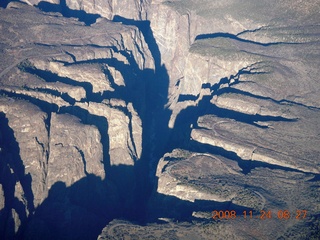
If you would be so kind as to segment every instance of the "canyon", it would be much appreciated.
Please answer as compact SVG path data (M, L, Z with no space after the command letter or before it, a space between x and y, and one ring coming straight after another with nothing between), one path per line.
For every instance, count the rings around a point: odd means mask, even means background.
M172 1L130 0L123 2L112 0L80 1L59 0L22 0L22 2L4 1L0 6L0 239L309 239L318 239L320 230L320 84L319 80L320 52L320 5L316 0L298 1L242 1L176 0ZM213 218L214 211L237 214Z

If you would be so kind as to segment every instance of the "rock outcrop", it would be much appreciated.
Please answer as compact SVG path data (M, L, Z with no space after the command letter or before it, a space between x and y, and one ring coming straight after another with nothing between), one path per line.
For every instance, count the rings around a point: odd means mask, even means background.
M91 238L98 235L104 225L113 217L127 215L128 196L136 186L135 167L142 155L142 126L141 117L143 108L144 86L154 70L154 61L142 34L135 26L126 26L103 19L89 27L73 19L65 18L59 14L44 13L33 7L11 2L6 9L1 9L1 39L2 61L1 78L1 173L1 235L9 239L15 236L33 239L40 238L42 233L49 238L60 238L67 228L73 229L80 228L79 234ZM89 233L82 220L88 214L93 218L93 231ZM62 223L54 229L55 206L61 206L59 211L67 211L57 218ZM95 202L89 199L84 194L95 195ZM90 209L94 205L102 208L98 211ZM79 216L70 224L71 215ZM126 177L121 181L117 180L123 173ZM42 226L42 230L37 230L38 223ZM138 94L142 99L135 99ZM132 190L124 190L125 186ZM128 168L122 171L116 169Z
M319 58L320 29L318 24L320 7L317 1L309 0L302 2L253 0L242 2L232 0L224 2L212 0L136 1L22 0L21 2L5 1L0 7L0 239L94 239L123 238L129 234L134 238L183 238L187 232L190 239L226 238L231 239L319 239L319 198L320 151ZM220 213L236 213L236 219L230 219L233 215L222 215L212 220L214 209ZM290 217L282 215L284 211L290 212Z
M319 47L319 29L314 27L317 20L314 9L319 9L314 0L301 4L281 3L261 1L249 2L240 5L238 1L231 1L225 4L214 2L173 1L154 4L163 11L155 11L150 15L151 25L161 53L162 59L167 64L170 83L168 105L172 112L168 126L173 129L174 143L179 142L175 146L192 152L191 156L186 156L177 149L164 155L160 161L157 170L158 184L149 205L150 216L186 218L182 211L189 216L202 216L198 212L226 209L232 209L242 212L251 209L270 210L276 214L282 207L296 211L306 201L313 202L312 212L317 212L317 200L309 195L307 200L295 190L297 174L304 178L301 182L311 192L313 188L308 181L319 174L318 146L320 140L318 136L319 96L318 70L319 58L316 53ZM292 235L307 238L306 229L302 235L288 223L275 228L280 223L276 221L266 224L275 231L272 236L268 230L257 233L245 223L235 222L234 227L239 226L252 236L259 239L266 234L270 238ZM230 158L241 168L227 174L216 165L227 163ZM284 188L283 177L293 185ZM213 172L203 176L203 169L211 169ZM234 185L244 182L242 175L248 182L242 187ZM259 175L267 176L268 181L258 180ZM265 14L268 8L275 9L272 13ZM212 154L213 160L209 161L206 154ZM219 180L218 172L222 173L224 180ZM285 190L281 193L283 188L292 189L290 194ZM301 22L305 22L305 27L301 27ZM289 200L282 199L285 195ZM167 25L163 23L168 18Z

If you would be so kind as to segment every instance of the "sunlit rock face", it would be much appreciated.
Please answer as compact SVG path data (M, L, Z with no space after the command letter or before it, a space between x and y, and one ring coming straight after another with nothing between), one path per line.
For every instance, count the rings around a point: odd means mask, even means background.
M183 239L187 235L191 239L319 239L320 190L319 181L320 167L319 80L319 4L315 1L223 1L196 0L172 1L54 1L23 0L22 3L6 1L0 4L0 239L121 239L129 236L133 239ZM214 219L214 209L222 214Z
M48 10L53 8L62 11L66 14L71 14L75 11L81 11L83 15L84 13L91 14L96 14L101 16L107 19L113 19L114 16L121 16L129 19L140 20L145 20L147 15L147 9L149 5L149 2L145 0L139 1L134 0L130 0L125 2L121 1L107 0L87 1L73 0L54 0L50 1L32 0L24 0L20 1L29 5L38 6Z
M145 93L142 91L154 69L154 61L142 34L137 27L124 25L104 19L88 27L75 19L65 18L60 13L45 13L33 7L17 3L10 3L6 9L1 9L2 52L1 63L1 169L1 234L7 238L20 237L39 238L45 231L45 236L60 237L66 227L74 230L77 226L81 229L78 234L91 238L98 235L102 228L112 217L126 215L125 211L134 200L126 200L136 186L134 165L140 160L142 153L142 125L141 118ZM91 233L83 221L88 213L94 220L92 224L96 225ZM53 234L51 229L56 213L61 224ZM68 211L60 215L55 212L55 206L60 206L60 211ZM37 233L37 224L42 225L42 230ZM101 210L92 210L93 205ZM125 179L117 180L125 174ZM74 223L70 225L69 220L73 219Z

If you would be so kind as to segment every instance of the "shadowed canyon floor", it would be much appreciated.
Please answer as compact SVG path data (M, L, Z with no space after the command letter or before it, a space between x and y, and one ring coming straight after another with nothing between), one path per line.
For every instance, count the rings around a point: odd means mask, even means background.
M320 84L319 80L320 48L319 3L309 0L304 2L251 0L244 3L234 0L224 2L207 0L163 1L141 1L131 0L124 3L113 1L47 1L29 0L20 2L4 1L0 8L0 239L293 239L319 239L320 225L320 121ZM215 209L219 214L213 219Z

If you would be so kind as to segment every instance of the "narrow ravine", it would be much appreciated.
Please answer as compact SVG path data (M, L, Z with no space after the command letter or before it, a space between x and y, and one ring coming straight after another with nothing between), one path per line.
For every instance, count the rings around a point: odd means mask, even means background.
M178 238L176 227L192 228L199 225L214 227L205 233L216 239L224 235L213 235L216 229L228 225L231 235L239 233L239 226L250 229L243 232L244 236L259 238L259 231L275 230L270 239L281 239L282 234L296 224L294 219L279 223L275 218L269 221L265 229L259 228L262 222L240 220L240 225L230 221L212 220L212 210L251 212L257 221L261 210L308 209L317 218L317 193L311 190L317 187L320 169L317 160L318 127L317 86L311 64L317 48L313 31L304 40L302 26L295 32L277 17L272 27L270 21L259 17L259 22L243 20L242 14L250 4L238 12L238 4L230 3L230 15L220 6L208 2L180 1L168 2L148 1L130 2L133 13L123 8L120 2L111 2L106 8L82 1L73 5L64 0L57 4L41 1L32 6L14 2L5 10L8 0L0 4L2 26L0 30L8 35L1 37L0 51L3 68L0 77L0 195L0 235L8 239L96 239L103 229L118 236L117 227L133 226L171 227L170 238ZM190 239L201 235L191 234ZM291 35L298 38L291 41Z

